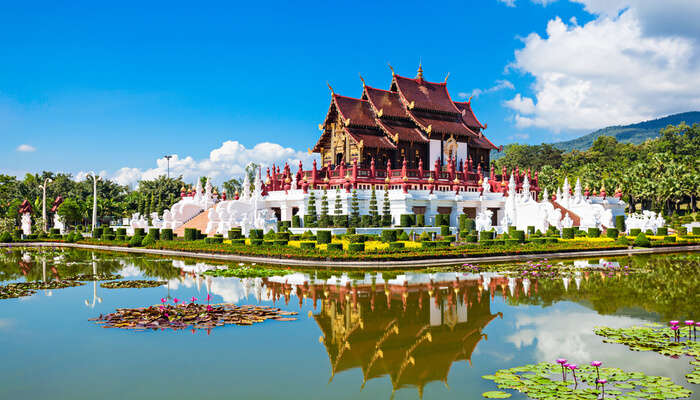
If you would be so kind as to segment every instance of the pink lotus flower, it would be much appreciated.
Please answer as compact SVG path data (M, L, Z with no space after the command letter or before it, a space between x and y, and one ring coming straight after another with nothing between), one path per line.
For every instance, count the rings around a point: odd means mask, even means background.
M165 303L168 301L164 298L161 298L161 303Z
M209 293L207 296L207 301L210 301L211 300L211 296Z
M557 359L556 362L561 365L562 371L562 377L563 381L566 381L566 371L565 367L568 366L567 361L566 359L560 358L561 359Z
M599 368L602 364L602 362L598 361L592 361L591 364L591 366L595 367L596 369L597 378L600 379L599 372Z
M575 383L576 386L577 384L577 379L575 374L575 370L579 368L578 367L577 364L569 364L568 368L572 370L572 373L574 377Z
M210 312L212 311L212 307L209 305L207 305L207 311Z
M179 299L175 298L174 297L173 301L176 305L179 301Z
M193 296L191 299L191 302L194 303L198 300L197 298Z
M679 323L679 321L675 320L673 320L668 323L672 326L678 325Z
M604 390L604 386L607 382L607 380L605 379L597 379L596 381L596 385L600 384L602 389L602 398L604 398L605 394Z
M694 321L692 320L686 320L685 323L687 326L691 326L694 325Z

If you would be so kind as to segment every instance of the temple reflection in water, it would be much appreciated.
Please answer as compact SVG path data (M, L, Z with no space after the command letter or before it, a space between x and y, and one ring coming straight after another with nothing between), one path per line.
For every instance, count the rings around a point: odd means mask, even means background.
M503 315L491 313L491 301L494 296L517 296L530 290L529 281L490 274L438 273L432 274L409 273L395 276L366 275L361 279L352 279L345 275L328 279L314 279L302 274L264 279L271 298L288 302L294 296L302 303L307 298L313 301L316 312L313 316L322 332L319 341L324 345L330 361L330 381L338 373L360 367L363 375L362 387L370 379L387 376L391 380L393 391L406 387L416 387L421 395L426 384L433 381L443 381L447 386L447 378L453 363L462 361L470 363L472 354L479 342L488 338L483 329L495 318Z

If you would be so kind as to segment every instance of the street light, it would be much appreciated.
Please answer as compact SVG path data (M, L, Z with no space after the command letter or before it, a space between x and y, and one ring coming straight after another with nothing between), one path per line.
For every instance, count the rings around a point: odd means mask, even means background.
M165 155L164 157L166 158L167 162L167 177L169 180L169 160L174 156L170 155Z
M92 175L93 181L93 204L92 225L92 229L93 233L96 227L96 217L97 195L97 190L96 185L98 180L100 180L100 177L96 175L94 171L89 172L91 173L87 173L89 178L91 174Z
M43 185L40 185L40 189L41 187L43 192L42 207L43 229L44 232L47 232L48 226L47 216L46 211L46 188L48 184L52 182L52 179L47 177L44 181Z

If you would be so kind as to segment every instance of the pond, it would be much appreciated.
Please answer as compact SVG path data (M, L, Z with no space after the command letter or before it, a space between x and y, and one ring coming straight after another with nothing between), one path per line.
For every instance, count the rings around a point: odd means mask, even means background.
M0 398L105 399L139 398L160 399L186 398L325 399L480 399L483 392L498 390L492 381L480 378L501 369L564 358L583 364L600 359L605 365L667 377L694 392L691 398L700 399L700 388L684 377L692 370L689 357L671 358L652 351L634 352L624 345L606 343L592 331L598 326L619 328L648 323L700 318L700 254L647 255L612 259L567 261L571 266L612 265L647 271L626 273L621 267L612 272L582 271L563 278L513 277L504 273L471 271L451 272L443 270L396 272L290 271L286 274L254 278L214 277L202 272L226 266L213 263L66 249L3 249L0 255L0 283L52 281L80 274L120 275L119 280L158 280L157 287L107 289L100 285L106 281L86 281L80 286L40 289L30 296L0 300ZM113 312L118 308L151 306L175 299L205 303L208 294L211 302L273 306L298 313L296 321L269 320L248 326L224 326L211 329L145 330L108 329L90 320ZM511 391L515 400L526 396Z

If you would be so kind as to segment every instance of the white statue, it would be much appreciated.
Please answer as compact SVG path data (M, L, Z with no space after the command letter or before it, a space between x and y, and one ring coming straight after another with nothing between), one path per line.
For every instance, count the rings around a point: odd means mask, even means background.
M59 229L60 234L65 234L65 225L63 219L58 213L54 213L53 218L53 226L55 229Z
M565 217L561 220L561 224L562 228L571 228L573 225L573 220L570 218L569 213L566 213Z
M478 231L486 231L492 229L492 222L491 224L493 212L489 210L482 206L475 219L476 229Z
M250 182L248 174L246 173L244 177L244 180L242 186L242 194L238 197L242 200L246 200L250 199L251 195L250 188Z
M482 187L483 189L483 194L491 193L490 192L490 185L488 181L488 179L483 179Z
M22 230L24 235L29 235L31 234L31 230L32 222L30 213L23 213L21 217L21 228Z

